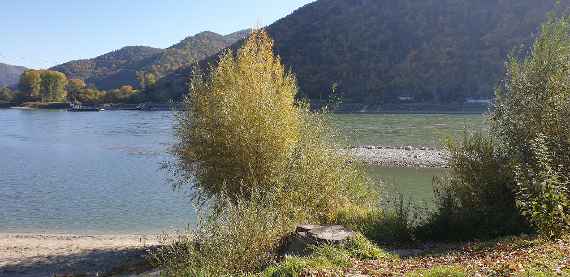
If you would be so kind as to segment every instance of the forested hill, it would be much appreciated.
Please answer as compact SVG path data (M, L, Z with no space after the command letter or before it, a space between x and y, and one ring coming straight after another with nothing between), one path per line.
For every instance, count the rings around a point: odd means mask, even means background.
M128 46L118 50L102 55L93 59L89 59L73 61L54 67L51 69L66 74L69 79L81 79L88 83L103 89L109 89L118 87L127 84L135 85L137 83L136 72L141 68L146 65L146 60L163 52L165 50L143 46Z
M548 12L555 8L554 0L391 0L387 1L371 0L320 0L307 5L269 26L268 30L276 42L276 50L286 64L292 68L297 75L302 93L314 99L325 98L335 83L338 92L343 94L345 101L372 103L396 102L400 96L411 97L416 101L444 103L463 100L467 97L490 97L502 74L505 59L514 47L529 44L533 35L537 33ZM190 73L190 68L183 68L161 82L157 93L168 93L173 96L185 93L185 79ZM569 0L562 0L562 7L568 7Z
M505 59L513 48L522 44L530 44L532 36L536 34L549 11L555 8L555 0L392 0L388 1L368 0L321 0L308 5L269 27L269 31L276 41L277 50L287 65L291 66L297 74L303 92L312 98L319 98L321 94L329 91L333 83L337 83L339 92L356 101L393 102L400 96L412 96L418 101L450 102L455 100L460 101L467 97L488 97L493 94L494 88L502 75ZM569 1L563 1L563 6L568 7Z
M153 48L142 46L129 46L92 59L72 61L52 68L52 70L63 72L71 79L82 79L88 84L94 85L100 89L111 89L126 85L139 86L137 75L142 73L155 75L154 77L159 78L180 68L201 60L218 52L236 42L241 37L245 37L246 33L239 32L225 36L210 32L203 32L194 36L188 37L175 45L166 49Z
M8 64L0 63L0 88L3 87L12 87L18 84L19 79L21 75L26 69L25 67L9 65Z

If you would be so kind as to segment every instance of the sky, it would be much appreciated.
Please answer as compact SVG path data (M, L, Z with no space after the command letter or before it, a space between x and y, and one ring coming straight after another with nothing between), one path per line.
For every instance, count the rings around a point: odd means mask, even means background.
M37 69L46 68L72 60L90 58L130 45L142 45L163 48L173 45L188 36L204 31L211 31L224 34L257 26L266 26L314 0L16 0L0 0L0 62Z

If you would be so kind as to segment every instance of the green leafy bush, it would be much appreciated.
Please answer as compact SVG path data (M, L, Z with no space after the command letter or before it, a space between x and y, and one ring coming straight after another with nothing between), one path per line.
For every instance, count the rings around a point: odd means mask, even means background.
M497 91L497 105L491 116L491 130L499 143L514 163L517 179L517 202L521 210L539 231L546 236L558 236L562 230L568 228L570 211L569 195L570 161L570 84L567 79L570 74L570 20L567 16L559 19L551 19L543 25L541 33L535 42L529 56L521 60L512 57L508 63L506 79Z
M533 162L526 165L526 169L517 168L517 193L518 205L522 212L538 230L542 234L550 238L557 238L569 230L570 224L570 202L569 195L570 182L564 174L562 166L553 169L551 153L548 149L545 142L547 138L543 135L538 135L532 146Z
M461 144L449 144L451 173L447 178L436 180L438 210L428 225L423 227L424 236L433 238L438 235L450 239L486 238L531 231L526 226L525 221L530 222L537 231L549 238L559 237L569 229L570 221L570 84L567 79L570 74L570 18L563 17L559 19L553 18L543 25L540 36L536 39L529 56L521 60L512 56L508 62L506 78L497 90L496 105L490 116L491 133L488 138L480 134L467 136Z
M513 189L515 185L513 173L509 158L496 148L496 143L492 138L480 133L470 134L466 133L461 143L450 141L446 145L450 155L449 163L450 171L448 176L444 178L436 178L434 182L437 210L427 224L419 228L418 235L423 239L463 240L465 239L480 238L484 239L513 234L518 234L529 230L524 218L520 214L517 208Z

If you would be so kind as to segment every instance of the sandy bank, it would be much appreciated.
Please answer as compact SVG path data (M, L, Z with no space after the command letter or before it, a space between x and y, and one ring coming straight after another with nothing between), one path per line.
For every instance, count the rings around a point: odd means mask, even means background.
M27 276L39 277L44 276L83 274L83 276L95 276L99 273L112 271L118 268L142 263L147 250L158 245L158 236L146 235L99 235L95 236L77 235L24 234L0 234L0 276L12 276L16 277Z
M403 167L426 168L446 168L448 164L447 162L448 154L444 151L434 149L426 148L403 147L397 148L393 147L373 146L362 146L343 151L358 160L360 160L372 165L387 167Z

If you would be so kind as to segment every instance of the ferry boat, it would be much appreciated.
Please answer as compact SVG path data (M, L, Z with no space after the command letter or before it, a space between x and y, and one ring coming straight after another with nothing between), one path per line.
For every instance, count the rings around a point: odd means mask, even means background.
M104 111L104 109L93 106L85 106L78 104L72 104L70 108L67 110L70 112L97 112Z

